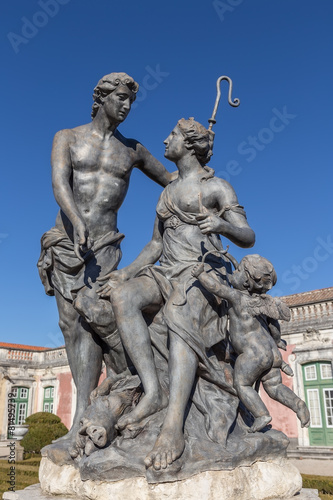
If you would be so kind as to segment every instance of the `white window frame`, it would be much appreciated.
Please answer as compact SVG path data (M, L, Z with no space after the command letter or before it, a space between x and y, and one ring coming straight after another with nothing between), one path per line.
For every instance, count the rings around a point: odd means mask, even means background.
M320 364L320 369L321 379L324 380L331 380L333 378L332 373L332 367L331 363L324 363ZM325 366L329 366L330 370L330 372L331 376L327 377L326 378L323 374L323 370L321 369Z
M54 407L54 396L55 390L54 386L49 386L44 389L43 409L43 411L51 413L54 413L53 409ZM47 404L47 409L45 409L45 408Z
M22 387L20 390L20 395L19 399L28 399L28 396L29 392L27 388Z
M325 413L326 425L329 429L333 428L333 405L332 408L332 425L328 424L327 406L326 405L325 391L332 391L333 393L333 387L331 388L323 388L323 395L324 407Z
M18 424L16 425L20 425L24 424L26 418L27 412L27 403L21 402L20 402L18 406ZM21 409L24 409L24 416L22 419L23 414L21 414Z
M314 392L317 393L318 406L319 408L320 425L313 425L310 418L310 427L313 428L323 428L322 417L321 412L320 397L319 393L319 389L315 388L310 388L308 389L307 390L307 399L308 399L310 415L311 415L311 410L309 394L310 392Z
M317 374L317 368L315 364L313 364L305 366L304 370L305 374L305 380L308 381L316 381L318 379ZM312 367L314 368L315 374L315 378L308 378L307 369Z

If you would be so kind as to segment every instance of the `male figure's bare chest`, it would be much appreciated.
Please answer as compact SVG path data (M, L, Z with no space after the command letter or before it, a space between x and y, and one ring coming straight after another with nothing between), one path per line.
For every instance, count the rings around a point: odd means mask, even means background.
M124 178L129 174L133 166L133 160L131 152L126 146L114 137L106 141L102 141L93 137L84 136L77 138L75 142L71 145L70 151L73 171L77 174L96 174L101 173L103 177L109 175L113 177Z

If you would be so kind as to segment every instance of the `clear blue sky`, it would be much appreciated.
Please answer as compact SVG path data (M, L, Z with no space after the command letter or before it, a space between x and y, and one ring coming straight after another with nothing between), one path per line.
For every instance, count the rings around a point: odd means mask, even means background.
M69 128L89 122L93 89L100 77L112 71L125 71L142 85L136 105L120 129L124 135L138 139L171 171L175 166L164 159L163 141L180 118L192 116L205 125L211 114L216 95L215 84L218 75L229 75L234 81L234 97L240 98L242 104L236 110L227 105L225 84L217 117L215 147L210 166L233 185L257 237L254 251L273 261L278 275L277 294L284 295L331 286L333 261L332 198L332 103L333 3L326 0L228 0L216 2L204 0L170 0L164 3L151 0L119 2L100 0L89 2L74 0L14 0L2 4L1 26L2 78L2 163L0 244L1 264L1 341L46 346L63 344L59 328L55 299L45 295L36 270L41 235L53 225L57 211L51 187L50 153L53 136L60 129ZM124 204L119 214L119 229L126 234L123 246L123 265L127 265L150 239L157 200L161 189L140 172L135 172ZM230 251L239 259L247 253L231 244Z

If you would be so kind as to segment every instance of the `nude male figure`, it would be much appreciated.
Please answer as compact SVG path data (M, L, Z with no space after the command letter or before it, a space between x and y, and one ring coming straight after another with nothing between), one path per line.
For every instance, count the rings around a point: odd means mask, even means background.
M94 103L92 113L92 122L72 129L61 130L55 135L51 157L53 190L55 198L60 207L55 226L42 237L42 254L38 264L41 277L47 293L56 297L60 320L59 324L64 336L69 363L77 390L77 406L72 428L66 438L75 436L82 415L88 404L90 392L97 386L100 374L104 345L101 336L105 340L111 361L115 363L114 371L119 373L127 367L119 337L113 335L116 327L110 302L100 299L96 292L100 285L99 279L116 269L121 257L120 242L123 237L117 228L117 214L127 193L131 172L136 167L161 186L166 186L171 179L171 174L137 141L125 138L116 128L127 118L139 85L125 73L111 73L100 80L94 90Z

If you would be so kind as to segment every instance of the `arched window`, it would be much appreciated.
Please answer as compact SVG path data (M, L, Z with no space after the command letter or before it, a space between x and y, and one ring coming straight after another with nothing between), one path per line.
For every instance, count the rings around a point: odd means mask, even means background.
M43 411L46 412L54 413L54 387L50 386L44 389L44 390Z
M310 445L317 446L333 446L333 375L331 362L327 361L317 361L303 365L303 376L306 401L310 412L311 418L309 430L309 435Z

